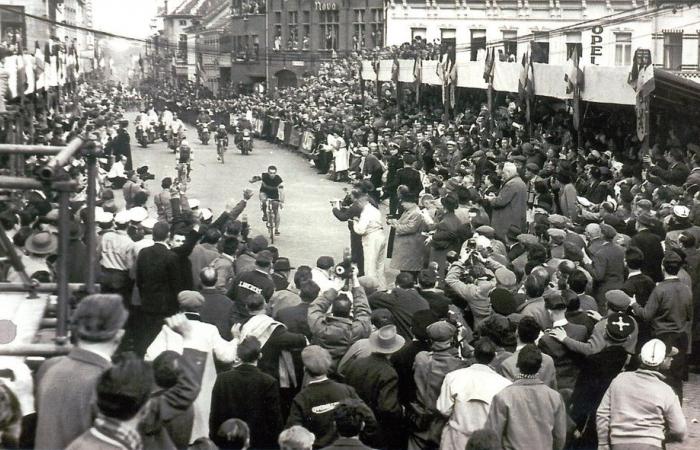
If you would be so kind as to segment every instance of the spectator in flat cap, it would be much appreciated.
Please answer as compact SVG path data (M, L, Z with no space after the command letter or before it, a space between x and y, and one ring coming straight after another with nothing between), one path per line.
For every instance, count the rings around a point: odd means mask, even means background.
M485 428L491 428L500 438L503 448L544 448L558 450L564 449L567 423L566 408L559 393L545 385L536 376L542 365L542 354L534 344L527 344L519 353L517 363L521 376L510 386L497 393L493 398Z
M584 257L584 268L592 275L594 282L593 295L598 303L599 311L604 311L605 297L605 293L611 290L620 289L624 282L626 271L624 257L625 252L623 248L611 240L613 239L602 235L601 227L596 224L592 224L586 227L586 234L589 238L589 247L587 253L588 258ZM604 225L607 230L608 225ZM615 231L610 227L613 232Z
M194 422L190 442L196 438L209 436L208 421L211 403L211 393L216 377L216 369L214 359L225 365L232 363L236 355L236 342L228 342L222 338L216 326L202 321L199 313L203 307L205 302L203 295L196 291L181 291L178 295L178 300L181 312L191 321L190 326L201 341L200 350L206 353L205 365L201 384L202 388L194 404ZM145 359L152 362L162 353L168 351L183 353L183 337L169 326L163 325L161 331L148 348Z
M330 380L328 376L332 363L332 358L327 350L317 345L311 345L303 350L301 354L305 373L308 377L308 384L294 398L286 425L287 428L296 425L302 426L316 435L316 446L322 448L330 444L338 438L337 432L333 426L333 412L337 404L346 399L355 399L361 401L353 388L347 385Z
M111 366L111 357L115 352L124 333L122 329L128 316L121 297L114 294L93 294L82 299L71 318L73 333L77 340L76 345L67 356L47 360L40 368L37 374L36 400L41 406L38 417L35 446L39 449L65 448L76 438L89 429L94 419L92 409L95 399L95 387L101 374ZM75 382L75 375L80 373L80 383Z
M460 358L459 351L455 344L454 339L457 333L457 329L454 325L442 320L429 325L426 329L431 345L430 351L423 351L416 355L414 366L414 377L416 384L416 401L410 404L414 414L419 417L428 416L430 411L434 411L443 381L447 374L456 370L466 367L465 361ZM419 428L414 427L408 443L408 449L420 449L430 447L439 447L443 423L440 418L435 417Z
M521 232L527 230L526 221L527 197L527 187L518 174L515 165L511 163L507 163L503 166L502 175L504 182L499 192L498 196L492 196L489 200L493 209L491 226L496 230L497 237L504 238L511 224L518 226Z

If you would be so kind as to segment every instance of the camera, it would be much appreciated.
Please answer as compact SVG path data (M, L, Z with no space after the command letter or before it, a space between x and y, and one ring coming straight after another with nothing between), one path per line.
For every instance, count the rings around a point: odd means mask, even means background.
M337 264L334 268L334 272L337 277L341 279L348 280L352 278L353 272L353 266L351 254L350 249L346 248L343 253L343 257L340 263Z

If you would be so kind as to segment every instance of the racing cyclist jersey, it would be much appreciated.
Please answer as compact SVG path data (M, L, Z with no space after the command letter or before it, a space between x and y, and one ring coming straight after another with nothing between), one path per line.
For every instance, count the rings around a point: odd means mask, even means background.
M279 188L282 184L283 180L277 173L273 177L268 173L263 173L261 177L262 181L260 192L264 193L269 198L275 200L280 200L279 192Z

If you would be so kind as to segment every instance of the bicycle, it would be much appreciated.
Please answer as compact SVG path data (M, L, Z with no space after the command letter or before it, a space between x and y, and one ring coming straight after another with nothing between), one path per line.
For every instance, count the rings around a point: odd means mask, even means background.
M177 179L180 185L186 188L188 183L190 180L189 172L190 173L190 163L178 163L176 167L177 169Z
M279 226L280 222L279 209L280 201L268 198L265 201L265 220L268 231L271 245L273 244L275 235L279 235Z
M224 164L224 153L226 152L227 148L227 143L225 139L217 139L217 153L219 161L223 164Z

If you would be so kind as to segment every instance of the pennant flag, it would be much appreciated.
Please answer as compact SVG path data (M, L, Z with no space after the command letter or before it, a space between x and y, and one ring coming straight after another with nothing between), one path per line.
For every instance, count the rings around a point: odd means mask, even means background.
M45 69L46 65L45 56L41 49L41 47L37 41L35 44L34 62L36 82L36 88L37 90L46 88L46 84Z
M34 93L36 89L36 76L34 60L34 56L28 53L23 55L25 72L26 86L24 93L26 95Z
M381 83L379 80L379 74L380 62L377 56L375 54L375 57L372 63L375 74L376 88L377 99L379 100L381 97Z
M23 96L27 87L27 79L26 70L24 62L24 55L20 54L16 56L16 65L17 77L16 81L17 85L17 96Z
M495 47L486 50L486 55L484 73L483 77L486 83L490 85L493 83L494 72L495 70Z
M422 67L423 65L422 60L422 56L419 51L414 62L414 67L413 71L415 80L414 82L416 94L416 103L419 104L420 102L420 90L422 79Z
M568 65L564 78L566 83L566 93L575 93L583 90L584 82L584 74L580 67L580 56L577 48L575 48L569 60L567 61Z
M641 142L649 135L650 123L650 103L651 93L655 90L654 68L652 63L651 52L647 49L637 49L634 55L632 68L628 77L628 82L636 92L635 108L637 119L637 137Z
M453 46L450 46L445 53L442 54L436 67L437 76L439 77L442 82L442 91L443 103L447 111L448 106L454 108L455 100L455 88L457 81L456 51Z
M525 104L526 110L526 119L529 123L531 115L531 103L534 96L534 69L528 51L523 56L521 64L521 70L518 84L518 88L521 105Z

